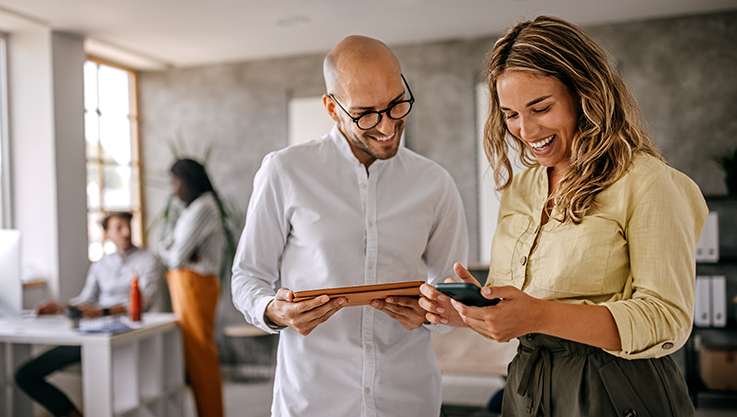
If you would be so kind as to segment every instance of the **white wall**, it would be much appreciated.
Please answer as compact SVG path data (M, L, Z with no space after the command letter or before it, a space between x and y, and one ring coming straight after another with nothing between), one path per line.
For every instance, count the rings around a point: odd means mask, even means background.
M85 58L82 39L52 32L48 27L39 26L9 33L8 42L8 72L10 128L12 226L23 233L23 268L30 268L36 277L46 279L51 296L66 299L78 294L83 284L88 264L86 254L87 240L83 116L83 94L82 65Z
M57 195L57 205L59 281L59 297L64 300L76 296L84 284L88 267L88 250L86 186L86 164L84 130L84 95L83 66L86 59L83 43L84 39L80 36L53 32L52 39L54 126L54 136L56 163L55 175Z
M12 225L23 233L22 248L24 268L30 268L39 276L47 279L53 292L58 290L58 255L56 248L58 239L57 230L55 171L55 156L53 116L52 79L51 31L45 27L10 34L8 44L9 127L11 156L11 177Z

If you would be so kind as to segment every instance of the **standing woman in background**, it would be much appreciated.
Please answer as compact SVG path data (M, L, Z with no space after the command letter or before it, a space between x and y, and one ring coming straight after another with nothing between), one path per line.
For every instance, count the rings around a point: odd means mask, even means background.
M585 416L598 417L693 416L694 412L683 376L670 355L687 341L692 327L695 298L695 249L707 216L707 207L698 186L683 174L667 165L640 124L638 107L621 78L608 63L607 56L585 32L564 20L544 16L518 24L495 43L488 62L487 77L490 93L490 110L485 130L485 150L502 194L498 224L493 241L487 285L481 292L485 298L502 300L493 307L468 307L439 294L429 284L421 286L425 298L420 301L430 322L464 326L502 342L518 337L520 342L517 354L509 366L502 408L502 416ZM516 147L527 170L513 175L507 149ZM456 263L456 272L463 281L476 282L467 270Z
M177 315L183 338L186 366L199 417L223 417L222 388L217 350L214 339L216 313L220 287L218 278L225 249L225 238L221 217L220 202L203 166L192 159L179 159L171 166L171 178L176 196L184 203L185 207L169 234L160 242L159 253L168 270L167 275L173 310Z

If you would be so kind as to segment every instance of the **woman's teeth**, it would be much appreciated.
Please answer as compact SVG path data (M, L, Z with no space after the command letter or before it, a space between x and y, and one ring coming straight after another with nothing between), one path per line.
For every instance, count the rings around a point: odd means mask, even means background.
M554 138L554 135L551 136L541 141L530 143L530 146L534 149L540 151L545 149Z

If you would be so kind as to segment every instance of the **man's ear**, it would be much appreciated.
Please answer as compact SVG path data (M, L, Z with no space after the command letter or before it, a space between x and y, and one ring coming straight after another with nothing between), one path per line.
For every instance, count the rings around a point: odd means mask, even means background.
M336 122L341 122L337 113L337 107L334 101L327 93L322 96L323 100L323 103L330 117Z

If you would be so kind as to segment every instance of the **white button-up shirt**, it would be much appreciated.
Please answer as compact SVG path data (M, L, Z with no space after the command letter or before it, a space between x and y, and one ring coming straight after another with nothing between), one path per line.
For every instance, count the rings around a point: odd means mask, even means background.
M434 285L453 275L453 262L467 262L468 238L462 202L452 177L439 165L403 147L394 158L375 161L367 170L354 156L339 129L335 126L329 134L318 140L284 149L266 156L256 176L245 225L233 266L232 291L235 306L243 313L247 321L268 332L276 332L264 323L265 307L274 298L277 281L281 277L281 285L293 291L407 281L425 280ZM279 343L272 415L308 417L315 416L438 416L441 402L441 377L429 330L444 326L426 326L410 331L384 313L367 306L345 307L304 337L289 327L282 331Z
M71 305L85 304L102 308L107 308L115 306L128 306L129 302L131 283L137 273L139 281L138 283L142 298L143 311L147 311L151 305L157 292L159 271L157 258L147 250L135 247L131 247L122 257L118 252L104 255L101 259L90 265L84 287L79 296L68 300Z

